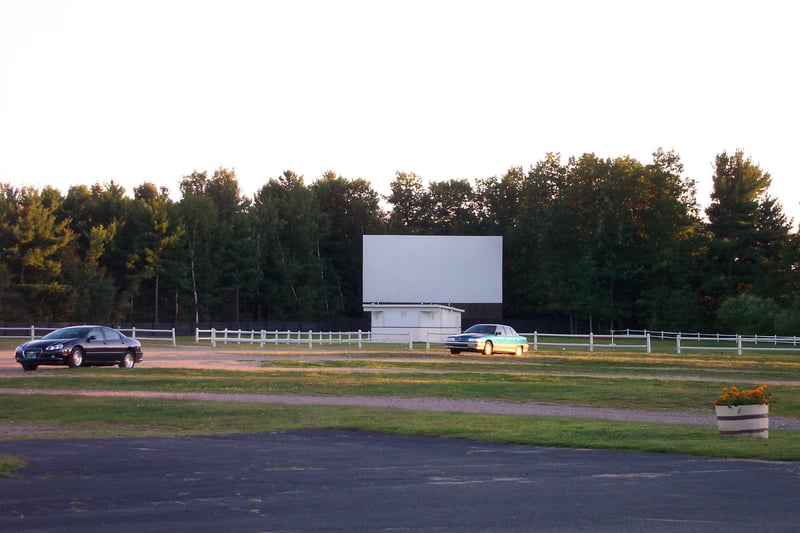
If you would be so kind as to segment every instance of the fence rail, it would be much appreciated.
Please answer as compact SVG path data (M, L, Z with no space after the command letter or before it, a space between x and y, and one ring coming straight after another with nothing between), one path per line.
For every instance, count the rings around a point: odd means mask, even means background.
M652 339L669 340L676 340L679 335L684 340L691 340L717 342L723 342L728 341L735 342L738 337L755 344L762 343L785 344L791 344L794 346L800 346L800 336L758 335L744 335L712 333L714 334L696 332L692 333L663 331L643 330L635 330L628 329L624 330L611 330L612 335L622 336L650 334Z
M170 342L172 347L176 347L176 336L175 329L148 329L132 327L133 328L120 328L119 331L126 333L131 337L141 341L143 340L152 341L165 341ZM22 339L35 340L50 332L60 328L44 327L37 327L32 325L23 327L0 327L0 338L17 338ZM168 336L158 336L165 333Z
M739 355L747 351L774 351L793 352L800 351L800 337L796 336L717 334L666 332L649 331L648 333L653 338L664 340L674 340L676 344L676 353L681 354L682 350L696 350L707 351L711 350L734 351ZM620 336L626 337L646 330L624 330L613 332Z
M615 349L623 347L627 349L644 349L647 353L651 353L651 338L649 334L634 334L623 336L613 334L605 335L591 333L587 335L555 334L541 334L537 332L520 334L529 339L529 347L533 350L538 350L540 346L557 347L578 347L587 348L590 352L605 348Z
M34 340L35 338L35 326L27 326L25 327L4 327L0 328L0 333L3 338L14 338Z
M581 348L592 352L598 349L643 349L648 353L652 352L652 340L673 340L677 354L687 351L731 351L739 355L748 351L767 351L800 352L800 336L714 334L670 332L669 331L627 330L613 330L607 335L594 334L582 335L538 333L520 333L527 338L531 350L538 350L542 348ZM209 340L211 345L241 343L257 344L261 347L267 344L305 344L310 348L315 345L354 344L360 348L366 343L395 343L406 344L412 350L414 343L413 334L409 332L373 334L369 331L319 331L267 330L199 329L195 329L195 344ZM140 341L169 342L173 347L177 346L175 329L151 329L131 327L119 330ZM0 338L34 340L58 328L30 326L0 327ZM426 349L430 349L432 344L444 344L446 333L429 332L424 342Z
M169 342L173 348L177 346L175 328L167 329L150 329L133 327L131 328L122 328L118 331L130 333L130 337L135 338L140 341L162 341ZM158 336L161 334L166 334L166 336Z
M215 348L218 343L227 344L257 344L261 347L267 344L304 344L311 348L315 345L354 344L361 348L364 344L394 342L408 343L409 350L413 347L413 342L409 333L375 335L369 331L299 331L286 330L282 331L255 330L209 329L195 329L195 344L208 340ZM400 340L393 340L394 336L398 336Z

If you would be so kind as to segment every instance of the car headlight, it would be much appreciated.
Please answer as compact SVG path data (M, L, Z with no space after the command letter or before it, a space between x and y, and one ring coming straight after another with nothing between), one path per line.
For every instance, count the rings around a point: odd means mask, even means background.
M47 351L51 351L60 350L64 347L63 343L58 343L56 344L47 346L45 349Z

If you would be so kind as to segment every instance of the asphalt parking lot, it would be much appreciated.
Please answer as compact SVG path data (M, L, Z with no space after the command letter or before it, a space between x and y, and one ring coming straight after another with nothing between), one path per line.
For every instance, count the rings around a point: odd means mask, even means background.
M203 531L682 531L742 530L798 531L800 525L797 497L800 492L800 463L708 459L683 456L592 450L556 449L340 431L307 430L240 435L0 442L0 452L26 456L27 465L16 478L0 479L0 531L82 531L86 532Z

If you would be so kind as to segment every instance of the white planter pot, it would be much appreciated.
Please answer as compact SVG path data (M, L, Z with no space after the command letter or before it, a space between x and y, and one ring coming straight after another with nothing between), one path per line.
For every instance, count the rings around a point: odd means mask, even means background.
M715 406L716 413L720 434L725 435L758 437L763 438L768 438L769 420L769 405L763 404L756 405L726 406Z

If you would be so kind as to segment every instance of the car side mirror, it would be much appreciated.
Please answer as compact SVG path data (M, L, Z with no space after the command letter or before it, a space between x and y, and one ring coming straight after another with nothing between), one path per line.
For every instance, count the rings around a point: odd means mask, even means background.
M97 340L97 337L94 335L92 335L87 338L88 343L89 342L91 342Z

